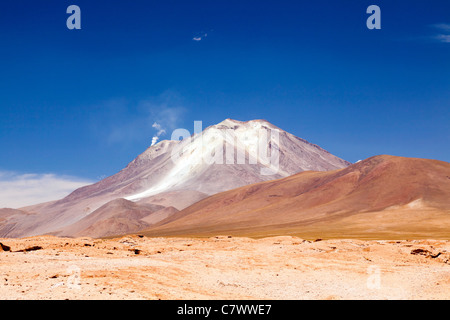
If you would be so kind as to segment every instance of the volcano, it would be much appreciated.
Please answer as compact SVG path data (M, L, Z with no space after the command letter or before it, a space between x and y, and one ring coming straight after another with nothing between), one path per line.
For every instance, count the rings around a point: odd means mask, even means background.
M90 235L89 230L95 230L94 236L104 236L149 227L149 222L159 223L158 219L150 218L155 210L149 209L148 205L158 205L168 209L166 220L189 206L211 195L255 183L288 177L299 172L310 171L329 171L347 167L350 163L335 156L318 146L291 134L264 120L242 121L228 119L218 124L211 126L182 140L163 141L150 147L120 172L97 183L78 189L63 199L48 203L22 208L18 212L3 214L0 210L0 237L20 237L47 234L63 236ZM140 214L122 214L130 211L131 207ZM105 208L110 210L114 213L105 214Z

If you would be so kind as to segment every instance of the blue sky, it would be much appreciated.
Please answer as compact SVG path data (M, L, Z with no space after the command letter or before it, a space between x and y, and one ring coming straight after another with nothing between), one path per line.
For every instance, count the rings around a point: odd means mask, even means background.
M151 126L156 121L163 123L168 134L160 139L169 138L172 129L180 127L193 130L193 120L202 120L205 127L229 118L241 120L265 119L289 132L308 140L351 162L379 154L429 158L450 161L450 1L378 1L253 1L217 0L213 1L73 0L17 0L2 3L0 10L0 148L0 172L19 174L52 174L94 181L117 172L149 146L156 129ZM372 4L380 5L382 30L368 30L366 8ZM66 8L73 3L81 8L81 30L68 30Z

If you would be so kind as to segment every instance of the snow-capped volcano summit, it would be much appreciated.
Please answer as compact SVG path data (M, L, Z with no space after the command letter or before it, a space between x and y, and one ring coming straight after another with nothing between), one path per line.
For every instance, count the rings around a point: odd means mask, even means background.
M62 235L73 235L80 231L76 223L111 201L121 198L140 204L154 204L181 209L209 195L254 183L286 177L304 171L328 171L347 167L349 163L333 155L321 148L289 133L264 120L256 120L244 122L230 119L226 119L220 123L209 127L202 131L200 122L195 124L193 133L183 129L173 134L174 140L160 142L150 147L118 173L95 184L78 189L64 199L52 203L25 208L27 212L38 213L15 225L21 230L20 236L41 234L50 232ZM184 140L176 140L182 136Z
M346 167L348 163L334 156L317 146L309 143L286 132L264 120L257 120L245 122L228 119L218 124L209 127L200 133L193 134L182 141L164 141L150 149L138 158L148 157L150 160L155 152L165 152L164 166L167 170L162 179L153 182L151 187L141 192L126 197L130 200L137 200L169 190L196 190L210 195L219 192L256 182L284 177L303 171L311 170L316 171L326 171Z

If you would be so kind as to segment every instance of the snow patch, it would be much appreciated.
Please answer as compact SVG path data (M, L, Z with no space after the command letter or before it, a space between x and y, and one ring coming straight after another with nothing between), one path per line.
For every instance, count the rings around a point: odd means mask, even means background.
M424 199L418 199L416 200L411 202L406 205L407 208L416 209L427 207L426 206L423 200Z

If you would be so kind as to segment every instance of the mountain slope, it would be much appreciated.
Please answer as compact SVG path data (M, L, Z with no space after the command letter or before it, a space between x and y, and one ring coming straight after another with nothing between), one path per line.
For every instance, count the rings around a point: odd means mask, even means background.
M172 206L178 209L182 209L209 195L262 181L267 181L288 176L306 170L326 171L347 167L349 163L302 139L298 138L263 120L244 122L228 119L219 124L206 128L201 134L197 133L182 141L163 141L149 148L118 173L95 184L78 189L64 199L46 204L27 207L26 211L33 214L30 218L14 221L15 235L23 237L48 233L64 236L74 236L72 225L91 215L98 209L109 202L121 198L139 203L163 203L164 207ZM263 141L263 145L268 146L265 155L260 152L258 141ZM276 162L267 157L278 153L279 157ZM266 139L258 140L262 132L266 134Z
M140 220L166 207L155 205L140 206L133 202L123 199L117 199L107 203L86 217L74 224L70 226L68 231L71 235L80 236L102 237L139 231L143 228L151 226L151 225Z
M438 238L450 238L450 163L423 159L415 159L387 156L377 156L342 169L329 172L304 172L280 180L258 183L215 195L199 202L173 216L162 224L146 231L146 235L211 235L219 233L260 236L265 235L290 234L303 236L334 237L397 237L408 236Z
M17 228L17 226L20 226L24 220L30 220L34 218L31 214L26 211L22 210L12 209L4 208L6 209L0 209L0 239L1 237L5 238L10 237L12 238L21 236L21 233L24 231L20 228Z

